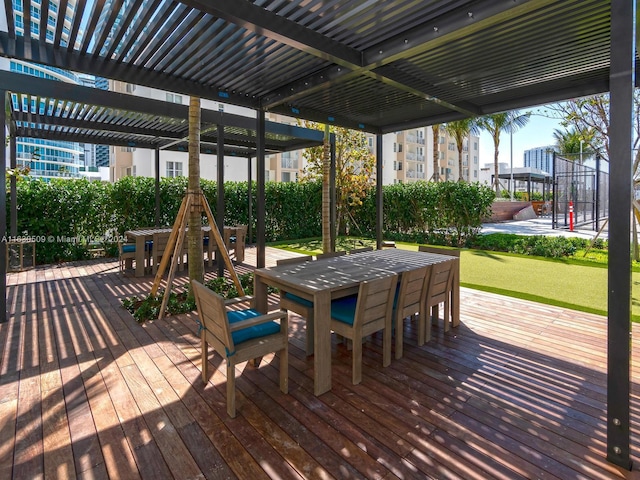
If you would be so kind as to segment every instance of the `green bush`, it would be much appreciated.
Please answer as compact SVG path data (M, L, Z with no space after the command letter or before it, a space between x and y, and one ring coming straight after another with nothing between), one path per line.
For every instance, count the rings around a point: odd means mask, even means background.
M154 320L158 318L164 294L163 289L156 295L151 295L141 298L136 296L125 298L122 302L122 306L131 313L138 322L142 323L148 320ZM171 315L190 312L196 310L196 304L194 298L188 295L188 289L183 287L182 289L177 289L170 292L165 313ZM205 286L217 293L225 298L234 298L240 295L233 281L226 277L217 277L206 282ZM249 272L239 276L238 278L246 295L252 295L253 291L253 273ZM272 288L268 293L272 293Z
M523 237L521 236L513 234L494 233L496 234L479 235L470 240L466 247L484 250L508 252L512 252L515 244Z
M572 237L563 237L529 236L510 234L494 233L496 234L479 235L468 242L466 246L475 249L507 252L555 258L567 257L575 255L578 250L583 250L591 245L591 241L587 239ZM608 242L598 238L592 245L592 250L607 250Z
M513 252L520 254L556 258L566 257L574 255L577 249L575 245L570 239L563 237L527 236L517 240L513 247Z
M117 238L127 230L155 225L155 180L147 177L126 177L112 184L69 179L47 182L26 177L17 181L18 219L18 235L35 236L44 240L36 246L37 264L88 258L92 243L98 243L108 252L115 254ZM417 183L384 186L383 234L385 238L423 243L441 243L453 245L463 245L480 232L482 218L489 216L494 194L488 187L461 182ZM320 182L270 182L265 185L265 241L269 242L322 236L322 186ZM187 177L160 179L160 226L172 226L187 188ZM248 224L248 182L225 182L225 225ZM351 234L372 238L376 237L376 191L372 188L350 221ZM217 204L217 186L215 182L203 179L201 185L215 219ZM257 210L256 186L251 191L253 235ZM7 199L7 213L8 219L10 203Z

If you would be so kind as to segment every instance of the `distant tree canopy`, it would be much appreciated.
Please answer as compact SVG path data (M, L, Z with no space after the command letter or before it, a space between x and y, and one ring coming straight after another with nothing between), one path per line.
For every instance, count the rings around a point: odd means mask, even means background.
M338 233L357 233L359 228L355 221L355 211L362 206L363 201L374 182L375 157L370 153L366 135L362 132L340 127L330 126L330 132L336 135L336 193L337 227ZM304 149L303 157L306 161L306 165L300 177L300 181L305 182L321 180L323 173L323 146ZM326 126L317 123L305 121L302 126L323 131Z

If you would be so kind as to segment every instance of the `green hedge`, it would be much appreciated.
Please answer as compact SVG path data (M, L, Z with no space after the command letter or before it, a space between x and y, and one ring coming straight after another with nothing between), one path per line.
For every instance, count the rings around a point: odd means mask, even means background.
M89 242L102 243L109 253L115 254L115 239L128 229L155 225L155 179L145 177L127 177L115 183L90 182L85 179L44 181L22 177L17 183L18 219L18 236L35 236L39 244L36 248L37 262L42 263L88 258ZM384 186L384 237L390 239L462 245L480 231L481 219L489 215L494 194L489 188L473 184L448 182L438 183L418 183ZM265 185L266 241L277 241L321 236L321 183L270 182ZM172 226L187 185L187 177L161 179L160 185L161 212L160 225ZM247 182L225 182L225 225L248 224ZM350 233L375 238L376 210L375 189L371 189L362 207L353 212ZM201 184L215 218L217 197L217 182L202 180ZM254 185L252 193L252 208L254 223L257 210ZM9 216L9 196L7 192L7 220Z

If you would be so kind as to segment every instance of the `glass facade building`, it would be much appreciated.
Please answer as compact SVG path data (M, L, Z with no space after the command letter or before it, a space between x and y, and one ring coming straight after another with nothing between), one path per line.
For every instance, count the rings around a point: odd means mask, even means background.
M552 146L546 146L542 147L526 150L524 153L524 167L528 167L541 170L550 174L553 174L553 153L556 147Z

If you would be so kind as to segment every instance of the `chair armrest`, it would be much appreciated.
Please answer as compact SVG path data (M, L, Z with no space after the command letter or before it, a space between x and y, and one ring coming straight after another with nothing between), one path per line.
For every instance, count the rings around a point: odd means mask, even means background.
M270 321L277 319L283 319L287 317L287 312L281 311L276 311L271 313L255 317L230 324L230 331L232 332Z
M237 297L229 299L225 299L225 305L231 305L239 303L246 301L248 301L253 304L254 297L249 295L244 295L246 296Z

